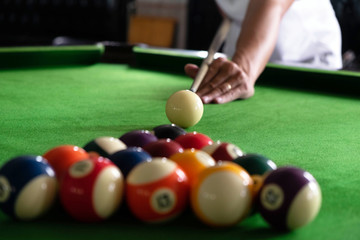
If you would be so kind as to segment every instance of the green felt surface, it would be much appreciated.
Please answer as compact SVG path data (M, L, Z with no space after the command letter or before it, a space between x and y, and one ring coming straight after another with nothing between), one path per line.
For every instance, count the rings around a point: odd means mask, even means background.
M106 222L94 224L78 223L56 210L42 219L34 222L23 222L13 221L0 213L0 239L124 239L185 239L360 239L360 193L359 188L360 178L358 172L360 165L360 100L352 96L300 90L259 84L256 88L256 93L253 98L221 105L206 105L203 118L197 125L187 130L205 133L215 140L229 141L237 145L246 152L254 152L263 154L269 157L280 166L293 165L306 169L317 179L322 189L323 203L318 217L309 225L294 232L286 233L278 232L270 228L259 215L252 216L233 228L219 229L212 229L203 225L189 212L181 216L173 222L162 225L148 225L138 222L132 218L118 215ZM42 154L49 149L60 144L72 144L82 146L92 139L101 136L117 136L134 129L149 129L168 122L164 111L167 98L175 91L191 87L191 80L183 75L133 68L126 65L97 64L89 66L4 70L0 70L0 162L2 163L15 156L26 154Z

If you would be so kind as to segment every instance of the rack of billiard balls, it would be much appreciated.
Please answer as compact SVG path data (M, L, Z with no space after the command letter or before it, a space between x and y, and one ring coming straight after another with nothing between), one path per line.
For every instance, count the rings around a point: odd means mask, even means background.
M97 137L81 147L73 145L60 145L48 150L40 156L21 156L8 160L0 169L0 209L7 215L19 220L32 220L42 217L54 204L58 197L65 211L76 220L86 222L96 222L106 220L111 216L119 213L118 208L124 204L136 218L146 223L153 223L170 221L180 215L190 205L192 211L200 221L209 226L224 227L237 225L244 219L258 211L271 226L280 229L297 229L310 223L318 214L321 204L321 191L318 183L310 173L297 167L277 167L273 161L260 154L246 154L236 145L226 142L215 142L205 134L187 131L173 124L156 126L152 131L144 130L136 130L125 133L118 138L112 137Z

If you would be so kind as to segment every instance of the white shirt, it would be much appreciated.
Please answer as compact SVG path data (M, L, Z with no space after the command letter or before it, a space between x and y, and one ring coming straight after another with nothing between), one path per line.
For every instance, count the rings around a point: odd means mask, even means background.
M288 65L292 65L330 69L338 69L342 68L341 44L341 31L332 6L329 0L295 0L283 17L280 25L278 39L274 50L270 59L270 62ZM224 47L224 51L230 58L234 54L236 45L237 38L241 30L241 25L246 12L249 0L215 0L219 6L233 21Z

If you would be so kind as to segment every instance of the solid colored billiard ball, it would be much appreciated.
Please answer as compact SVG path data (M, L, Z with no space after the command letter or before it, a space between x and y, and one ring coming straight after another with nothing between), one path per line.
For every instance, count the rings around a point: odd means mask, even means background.
M218 142L208 145L201 149L201 150L206 152L210 155L217 161L232 161L237 158L243 155L243 151L240 148L235 145L230 143L217 141Z
M178 136L186 134L186 130L174 124L165 124L163 125L158 126L154 128L153 129L154 135L159 139L165 139L169 138L173 140Z
M185 149L183 152L174 154L175 155L170 156L170 159L178 164L183 170L187 176L191 185L192 185L194 181L198 176L201 171L206 168L212 166L214 166L216 162L215 161L209 154L200 150L192 149Z
M126 178L128 174L137 164L148 161L151 161L152 159L151 155L139 147L129 147L129 148L119 151L109 156L109 159L120 169L124 176Z
M51 149L44 154L43 153L43 157L47 160L54 170L58 179L61 179L64 174L66 173L70 166L76 162L82 160L87 159L89 158L89 154L82 148L77 146L71 145L61 145Z
M142 221L150 223L162 222L171 220L183 212L188 204L189 190L189 183L186 175L178 165L174 162L165 158L154 158L152 161L139 164L130 172L126 180L126 197L129 208L135 217Z
M181 127L186 128L193 126L198 123L201 119L203 114L204 109L203 104L199 96L195 93L189 90L182 90L172 94L167 101L166 106L166 115L170 122L175 124Z
M129 147L142 147L147 144L154 141L157 141L158 139L156 136L149 131L147 130L133 130L122 135L119 139Z
M57 182L54 171L44 158L41 156L20 156L10 160L3 165L0 170L0 209L9 216L21 220L32 220L38 218L48 211L53 204L57 193Z
M183 152L183 149L181 145L177 142L170 139L160 139L160 140L148 143L142 148L147 152L153 157L164 157L168 158L172 155L176 153Z
M204 223L211 226L222 227L235 225L247 217L250 211L252 203L252 198L251 189L253 184L251 179L247 172L243 168L236 164L229 161L223 161L225 162L220 162L216 165L205 169L199 174L191 188L191 206L196 216Z
M124 149L127 147L122 141L117 138L105 136L103 137L99 137L87 143L83 148L85 150L91 155L100 156L107 158L112 154L116 152Z
M282 167L268 173L270 174L265 179L258 196L258 203L259 211L264 219L272 226L279 229L293 230L304 226L312 221L317 215L320 209L322 197L320 187L314 177L308 172L295 167Z
M266 157L260 154L250 153L249 153L232 160L236 163L243 167L251 176L256 175L263 175L268 172L271 171L275 170L277 167L275 163L273 161Z
M97 222L108 218L117 210L121 203L123 197L124 185L123 175L117 166L108 159L101 157L92 157L90 159L79 161L71 166L65 175L61 183L60 192L60 200L67 213L75 219L80 221L89 222Z
M179 143L185 149L195 148L196 149L201 149L208 145L209 145L213 144L213 140L211 138L204 134L196 132L190 132L176 138L175 141Z

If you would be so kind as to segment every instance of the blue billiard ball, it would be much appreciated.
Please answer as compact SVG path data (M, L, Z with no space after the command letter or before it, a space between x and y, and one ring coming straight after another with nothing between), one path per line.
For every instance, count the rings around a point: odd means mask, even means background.
M109 159L120 169L124 176L125 178L131 170L138 164L147 161L151 161L152 158L151 155L139 147L129 147L129 148L119 151L109 156Z
M38 218L42 215L51 207L54 202L57 190L57 182L54 171L44 158L40 156L20 156L7 161L0 169L0 209L8 216L21 220L30 220Z

